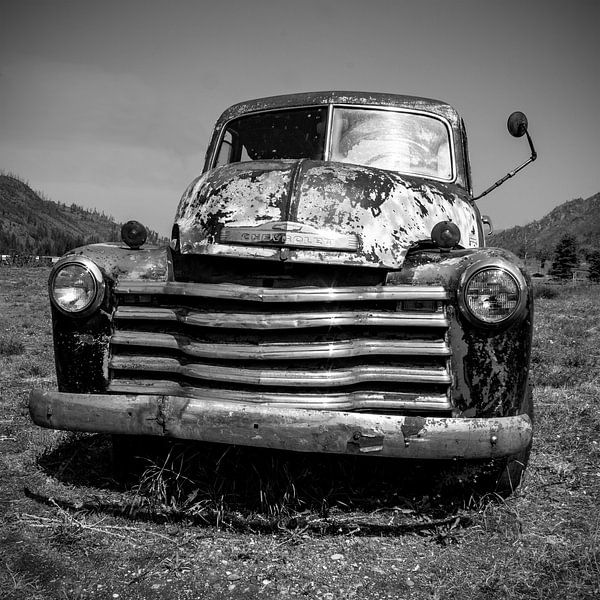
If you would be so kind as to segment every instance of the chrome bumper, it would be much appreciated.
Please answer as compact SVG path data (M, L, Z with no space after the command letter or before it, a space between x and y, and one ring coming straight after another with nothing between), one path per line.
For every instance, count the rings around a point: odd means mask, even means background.
M198 399L164 395L114 395L65 393L34 390L30 396L29 410L33 421L40 426L55 429L118 434L147 435L298 451L346 454L360 454L411 459L484 459L514 455L528 446L532 436L532 423L527 415L496 418L454 418L382 415L352 412L298 409L249 403Z

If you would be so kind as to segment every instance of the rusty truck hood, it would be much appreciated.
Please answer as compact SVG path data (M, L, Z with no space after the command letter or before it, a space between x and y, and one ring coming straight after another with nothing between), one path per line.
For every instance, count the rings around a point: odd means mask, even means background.
M181 199L175 221L178 228L182 253L278 260L400 268L410 247L417 242L430 239L431 230L439 221L452 221L460 228L462 247L478 247L478 213L468 200L466 192L460 187L374 168L340 163L306 160L278 160L235 163L208 171L190 185Z

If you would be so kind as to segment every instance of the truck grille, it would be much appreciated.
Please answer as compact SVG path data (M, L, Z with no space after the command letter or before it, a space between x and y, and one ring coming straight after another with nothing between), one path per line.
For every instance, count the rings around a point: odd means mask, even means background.
M117 301L109 364L109 392L173 395L237 402L305 408L383 413L451 413L449 391L451 380L449 367L448 322L445 309L447 293L442 286L374 286L267 288L225 283L208 283L121 281L116 288Z

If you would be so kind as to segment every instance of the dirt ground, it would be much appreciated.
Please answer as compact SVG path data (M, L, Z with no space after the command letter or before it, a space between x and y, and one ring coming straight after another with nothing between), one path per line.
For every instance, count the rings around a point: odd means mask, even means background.
M50 319L46 293L47 269L1 267L0 276L0 598L28 599L179 598L467 599L548 598L575 599L600 597L600 327L600 295L597 287L553 290L537 298L534 361L536 428L530 465L521 488L508 499L471 497L467 484L460 492L446 488L444 470L430 471L379 459L357 461L192 444L158 449L153 459L142 464L125 485L114 479L110 437L43 430L31 424L26 410L30 388L52 389L55 385Z

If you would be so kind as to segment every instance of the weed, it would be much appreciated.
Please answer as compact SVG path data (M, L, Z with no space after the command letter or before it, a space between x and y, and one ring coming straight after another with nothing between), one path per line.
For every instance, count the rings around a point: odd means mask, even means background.
M185 452L178 451L175 445L169 449L165 458L159 464L151 459L146 459L148 465L141 475L139 482L134 488L139 499L143 496L157 512L167 508L175 508L185 510L190 502L196 498L197 491L191 488L192 480L184 474L184 470L189 470L188 464L195 458L191 455L186 457Z
M0 356L16 356L24 354L25 350L25 346L22 340L12 335L6 336L0 336Z
M6 561L3 564L4 569L0 569L0 585L3 593L7 594L6 596L2 595L2 597L19 599L18 598L33 600L43 598L44 594L39 584L39 578L28 573L22 573L15 569ZM5 569L5 574L1 573Z
M36 378L45 375L46 371L43 366L35 362L31 362L27 361L22 364L19 368L19 375L24 378Z
M535 299L541 298L548 299L556 298L560 296L560 286L556 285L540 284L535 284L533 288L533 294Z
M191 517L220 525L231 523L232 519L247 518L249 523L258 518L263 524L276 523L286 529L298 529L302 523L326 520L343 514L344 527L352 530L352 523L364 523L365 515L370 515L370 526L379 527L386 521L397 527L399 519L420 515L427 520L447 518L466 505L482 467L472 466L471 473L455 464L433 465L402 463L396 460L341 456L302 454L257 448L225 447L217 444L177 442L161 456L155 455L146 459L143 471L134 485L131 511L148 510L158 518L180 518Z

